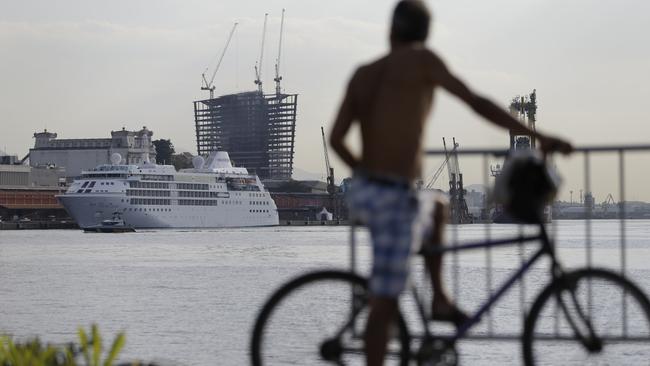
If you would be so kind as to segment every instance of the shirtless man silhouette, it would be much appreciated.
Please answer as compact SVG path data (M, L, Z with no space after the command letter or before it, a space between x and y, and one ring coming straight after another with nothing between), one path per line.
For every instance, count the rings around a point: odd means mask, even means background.
M431 109L436 89L442 88L457 97L490 122L515 134L535 136L543 151L571 152L572 148L568 142L529 129L504 110L489 100L475 93L449 71L441 59L424 45L429 30L430 14L421 0L402 0L395 6L390 34L390 51L384 56L356 70L350 81L330 136L330 145L355 173L349 202L350 210L368 226L373 244L373 262L370 280L370 310L365 333L365 348L368 365L382 365L385 356L389 324L396 315L398 297L404 288L408 274L408 265L413 237L412 225L419 207L412 184L421 175L422 141L423 126ZM432 319L448 321L458 325L467 318L452 302L446 294L441 281L441 255L426 259L434 291ZM437 202L433 217L435 223L433 233L426 239L426 245L441 245L445 218L443 202ZM344 138L353 122L361 124L362 152L360 157L354 156L344 143Z

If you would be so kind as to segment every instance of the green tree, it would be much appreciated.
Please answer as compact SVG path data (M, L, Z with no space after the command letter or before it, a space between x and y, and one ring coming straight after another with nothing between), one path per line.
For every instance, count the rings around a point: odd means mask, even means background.
M172 160L172 156L175 152L175 150L171 140L167 139L159 139L152 142L156 149L156 164L171 164Z
M192 168L193 166L192 160L193 156L191 153L187 152L182 152L184 153L176 154L172 155L171 162L177 170L188 168Z

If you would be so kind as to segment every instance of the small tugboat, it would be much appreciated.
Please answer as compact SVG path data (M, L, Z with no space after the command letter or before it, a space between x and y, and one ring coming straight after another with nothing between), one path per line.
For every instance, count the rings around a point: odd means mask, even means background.
M121 212L114 212L111 219L102 220L101 224L97 225L91 226L84 228L84 232L91 232L112 233L135 232L134 228L130 226L127 226L121 216Z

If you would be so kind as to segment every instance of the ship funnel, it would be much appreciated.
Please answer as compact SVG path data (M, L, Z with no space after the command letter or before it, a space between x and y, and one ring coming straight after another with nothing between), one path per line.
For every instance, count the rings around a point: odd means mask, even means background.
M228 153L225 151L214 151L210 153L208 159L209 169L216 169L231 168L233 167Z

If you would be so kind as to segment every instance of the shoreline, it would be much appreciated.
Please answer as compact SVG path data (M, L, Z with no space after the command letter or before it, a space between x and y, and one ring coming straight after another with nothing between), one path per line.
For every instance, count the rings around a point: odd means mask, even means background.
M55 229L79 229L78 225L74 222L46 221L16 221L6 222L2 221L4 222L0 222L0 230L32 230Z

